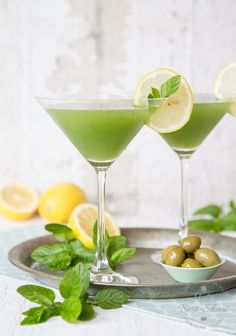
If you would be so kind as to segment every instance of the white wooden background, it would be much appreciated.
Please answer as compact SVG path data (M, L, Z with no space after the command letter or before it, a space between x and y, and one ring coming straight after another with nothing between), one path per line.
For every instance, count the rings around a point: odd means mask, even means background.
M140 75L151 69L161 66L171 67L184 74L190 82L195 92L211 92L216 74L222 65L236 60L236 0L231 0L77 0L0 0L0 183L16 180L27 183L41 191L47 186L57 181L72 181L80 183L86 190L92 202L96 196L95 175L93 171L41 108L34 99L34 95L44 92L51 93L79 92L80 97L93 96L97 91L109 94L132 92ZM179 211L179 167L177 157L157 134L145 127L110 170L108 179L107 198L107 206L114 214L139 215L139 225L176 225ZM236 198L236 121L227 116L205 142L192 159L192 209L210 202L226 203L232 197ZM126 225L130 224L127 218Z

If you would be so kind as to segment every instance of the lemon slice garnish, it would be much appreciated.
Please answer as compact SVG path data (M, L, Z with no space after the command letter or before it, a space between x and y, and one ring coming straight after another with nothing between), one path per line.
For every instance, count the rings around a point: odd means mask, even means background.
M215 87L214 89L216 97L220 99L227 99L231 100L236 101L236 62L234 62L223 67L218 76L215 83ZM236 102L232 102L232 104L230 104L229 111L235 118L236 116Z
M175 93L168 97L163 99L162 103L158 106L155 113L153 113L147 123L147 125L156 131L160 133L168 133L176 131L182 128L189 120L192 112L193 106L193 96L191 88L186 79L181 75L181 81L179 89ZM166 68L158 68L154 70L145 74L139 81L135 91L134 98L134 104L138 105L141 99L147 98L149 93L151 92L151 88L154 87L160 89L161 85L169 79L174 76L179 74L173 70Z

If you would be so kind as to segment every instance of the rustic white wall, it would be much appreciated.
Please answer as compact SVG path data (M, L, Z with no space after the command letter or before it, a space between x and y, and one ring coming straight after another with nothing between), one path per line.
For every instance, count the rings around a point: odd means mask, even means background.
M79 92L80 96L91 96L97 92L110 94L132 92L140 75L153 68L160 66L171 67L184 74L193 86L194 91L203 92L211 92L215 76L222 65L236 60L236 0L228 0L57 0L0 0L0 148L1 152L0 177L1 184L13 180L29 183L40 191L50 184L60 181L74 181L79 183L86 189L91 200L95 200L96 195L95 176L94 172L36 102L33 96L42 92L53 93ZM129 214L122 224L143 225L161 225L176 226L179 209L179 169L177 157L157 134L146 128L138 135L127 150L111 168L108 176L107 205L115 214ZM224 203L232 197L236 197L236 121L227 116L205 142L192 159L192 209L208 202L217 202Z

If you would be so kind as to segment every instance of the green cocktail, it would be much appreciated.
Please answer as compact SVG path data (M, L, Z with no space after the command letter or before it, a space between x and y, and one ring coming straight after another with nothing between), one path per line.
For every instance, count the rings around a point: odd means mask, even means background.
M133 138L144 125L147 117L147 109L141 108L130 107L130 109L65 109L61 108L51 109L47 109L48 112L53 119L60 127L70 140L85 158L94 166L109 166L122 152Z
M171 147L175 151L180 154L190 154L194 152L200 145L212 130L218 123L226 113L228 109L228 103L219 101L220 102L215 101L213 102L206 102L204 103L198 102L194 104L192 114L188 123L181 129L175 132L163 134L160 134Z
M39 102L74 145L95 169L97 174L98 184L98 198L97 239L96 260L91 268L90 273L91 281L95 283L138 283L137 279L131 275L125 275L115 272L110 268L106 253L105 222L105 211L104 207L105 199L105 185L106 173L109 167L124 150L130 142L144 125L149 115L149 107L147 99L141 99L139 104L133 105L133 99L113 99L91 100L81 100L68 97L66 98L39 98Z

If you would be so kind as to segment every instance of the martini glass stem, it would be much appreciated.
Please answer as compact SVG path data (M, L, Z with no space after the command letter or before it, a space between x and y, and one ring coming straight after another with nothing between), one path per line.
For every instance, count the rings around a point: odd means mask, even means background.
M180 224L179 239L181 240L187 236L188 234L188 222L189 194L188 195L189 189L189 180L190 160L190 156L188 155L180 154L179 156L180 160L181 172L181 219Z
M105 274L111 274L112 270L109 265L106 252L106 240L105 217L105 189L106 177L106 173L107 167L97 167L96 170L97 174L98 188L98 209L97 232L97 243L96 256L96 260L92 268L92 272L96 274L96 273Z

